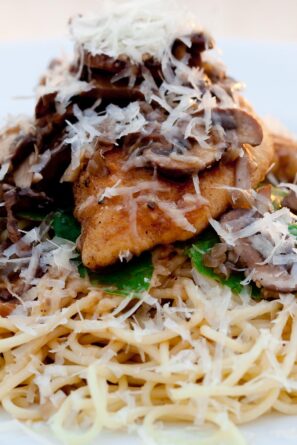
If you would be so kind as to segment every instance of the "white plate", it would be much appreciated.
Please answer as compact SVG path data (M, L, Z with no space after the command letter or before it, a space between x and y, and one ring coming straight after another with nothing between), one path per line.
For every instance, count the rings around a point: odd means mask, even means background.
M273 116L280 120L293 132L297 133L297 114L296 110L297 96L297 46L292 44L262 43L255 43L239 41L224 41L219 44L223 51L223 58L227 65L231 74L238 79L243 79L248 86L246 96L253 104L256 110L263 116ZM19 43L0 45L1 70L0 75L0 118L2 122L7 114L33 113L34 107L34 99L32 91L48 62L52 57L59 56L63 50L67 52L72 46L68 43L57 41L44 41L46 42ZM240 428L247 440L248 445L297 445L297 426L296 417L290 417L271 415ZM14 421L10 421L7 415L0 413L0 445L36 445L42 443L46 445L58 443L44 427L37 426L37 430L42 436L42 441L24 431L23 427ZM136 445L141 443L139 438L122 433L118 434L105 433L96 443L107 445Z

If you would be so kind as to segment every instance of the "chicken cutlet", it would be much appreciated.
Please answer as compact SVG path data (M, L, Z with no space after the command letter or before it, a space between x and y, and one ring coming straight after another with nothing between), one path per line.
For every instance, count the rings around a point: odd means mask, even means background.
M279 180L285 182L292 182L296 180L297 164L297 141L286 135L278 134L272 134L272 141L273 141L276 158L275 165L273 171Z
M119 67L131 76L126 84L127 94L130 98L120 110L114 107L114 95L110 102L103 101L102 115L99 119L91 112L87 115L78 112L78 122L68 129L69 136L68 140L74 152L76 140L80 137L84 120L88 117L94 132L92 154L86 154L88 146L78 155L85 160L66 172L66 177L74 179L75 215L83 227L79 243L83 262L88 268L95 269L113 264L125 255L136 255L155 246L188 239L198 234L207 226L209 217L218 217L230 204L230 187L250 189L264 178L273 160L273 149L269 136L252 109L237 92L238 84L226 74L221 65L210 63L204 56L215 44L206 33L194 33L176 38L163 54L161 60L143 55L141 63L136 64L128 57L111 58L103 54L95 56L85 54L83 60L83 71L90 82L98 82L104 71L105 79L121 78ZM142 95L135 100L135 89Z
M83 263L90 268L103 267L114 263L126 252L136 255L159 244L167 244L179 240L189 239L207 227L209 217L216 217L225 211L230 203L230 193L227 188L236 185L236 163L221 163L203 172L200 177L200 191L197 196L195 188L195 181L192 176L178 181L170 180L163 176L154 177L154 173L149 169L142 168L125 171L125 152L119 149L115 149L105 155L105 166L109 173L104 176L84 170L74 188L76 204L75 215L82 225L82 233L80 241ZM272 145L268 134L264 133L263 143L255 147L248 146L249 165L251 169L251 187L256 186L264 177L271 164L273 157Z

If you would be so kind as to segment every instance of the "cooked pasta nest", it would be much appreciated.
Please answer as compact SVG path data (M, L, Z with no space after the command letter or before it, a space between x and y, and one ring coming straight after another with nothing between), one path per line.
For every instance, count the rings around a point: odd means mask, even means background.
M188 422L199 425L204 421L216 424L222 430L228 425L230 440L238 434L230 422L237 424L248 422L272 410L287 414L297 414L296 386L297 316L297 302L292 294L269 301L254 302L249 296L233 295L231 290L203 277L191 269L190 262L179 251L161 248L154 255L155 270L151 289L140 298L110 295L72 272L65 276L52 268L39 281L36 287L24 294L22 303L8 318L0 318L1 381L0 394L3 408L17 419L35 421L48 420L56 435L66 443L86 443L104 428L116 430L142 425L142 431L150 432L157 421Z

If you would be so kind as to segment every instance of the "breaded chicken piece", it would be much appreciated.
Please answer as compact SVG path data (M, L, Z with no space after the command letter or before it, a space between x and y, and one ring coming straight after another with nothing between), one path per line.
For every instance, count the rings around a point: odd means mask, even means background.
M172 181L160 176L155 178L152 169L141 168L126 171L122 168L125 161L125 153L117 148L105 153L105 165L109 174L90 173L86 168L73 188L76 200L75 215L82 225L82 233L80 242L83 264L92 269L107 266L114 263L129 251L133 256L160 244L166 244L181 240L186 240L196 235L208 226L209 217L215 218L224 212L230 203L230 194L225 187L236 185L236 162L225 163L221 162L199 174L201 196L196 194L192 176L179 181ZM249 160L251 183L253 188L264 178L273 160L274 154L270 136L264 131L262 143L255 147L244 145Z
M272 134L272 138L276 155L274 173L280 181L287 182L293 182L297 174L297 141L286 136L276 134Z

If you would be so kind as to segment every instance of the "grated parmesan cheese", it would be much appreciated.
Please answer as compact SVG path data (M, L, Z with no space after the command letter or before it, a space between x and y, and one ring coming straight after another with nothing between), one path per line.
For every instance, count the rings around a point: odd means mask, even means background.
M10 166L10 162L8 161L9 162L5 162L1 165L0 170L0 181L4 181L3 180L6 175L8 171Z
M53 63L43 76L42 83L37 86L36 91L37 98L50 94L55 93L56 95L55 99L57 110L60 114L64 114L71 98L83 92L89 91L93 88L92 84L78 79L76 75L73 75L70 71L70 63L65 56L63 58Z
M132 259L133 255L129 250L122 250L124 251L120 251L119 256L120 261L123 262L125 261L128 262Z
M196 233L196 229L188 220L184 215L185 209L179 209L175 203L173 202L169 202L158 200L156 202L159 208L163 211L165 215L169 217L172 222L178 227L184 230L189 232Z
M283 188L286 188L294 192L297 197L297 184L289 183L281 183L277 186Z
M193 18L185 8L182 12L179 4L174 2L162 2L155 0L131 0L120 3L114 0L100 3L100 11L95 13L82 16L77 16L72 19L70 25L70 31L76 43L92 54L105 54L111 57L118 57L124 53L137 62L141 62L143 53L148 53L156 57L160 60L164 52L170 45L175 37L179 35L189 34L196 27Z
M261 233L269 237L275 245L285 236L290 238L292 237L289 232L288 225L293 222L292 216L288 208L283 208L272 213L265 212L262 218L255 218L252 222L242 229L237 231L232 231L231 227L224 229L221 224L217 221L210 219L210 223L222 239L223 239L230 245L234 245L237 239L249 237L260 232Z
M91 108L82 111L75 103L73 109L73 113L77 120L76 124L67 121L66 133L68 133L63 143L71 145L71 163L67 172L69 175L69 170L76 171L80 166L82 161L86 158L90 158L95 150L95 139L100 136L114 144L122 137L131 133L136 133L144 128L146 121L140 110L139 102L132 102L127 107L121 108L118 106L111 104L107 106L105 112L97 113Z

